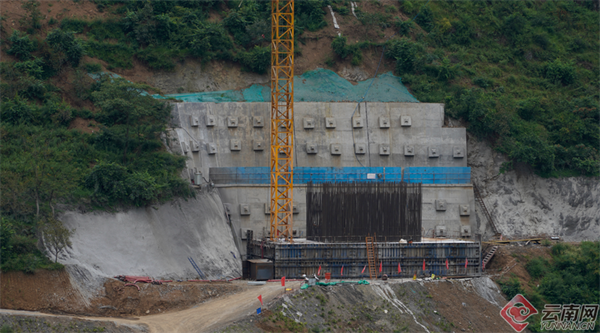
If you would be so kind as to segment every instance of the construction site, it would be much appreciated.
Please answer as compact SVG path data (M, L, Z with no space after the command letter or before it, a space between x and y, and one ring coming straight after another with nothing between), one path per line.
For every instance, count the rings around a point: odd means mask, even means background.
M186 159L180 176L192 190L194 196L125 209L105 210L66 205L57 215L66 229L72 231L69 245L54 255L64 269L1 272L0 332L461 332L513 332L513 325L500 314L514 294L535 295L544 276L533 274L531 260L545 260L546 267L562 248L573 249L586 240L596 245L600 234L600 185L593 178L545 179L526 168L505 171L506 157L469 133L465 122L449 118L444 103L420 103L395 75L380 71L384 52L372 54L370 78L349 80L348 76L318 67L296 74L294 0L272 0L271 5L270 65L267 78L248 80L231 89L211 89L152 96L167 101L170 111L169 122L160 139L166 152ZM351 2L351 14L342 18L328 6L326 18L335 29L354 16L359 5Z

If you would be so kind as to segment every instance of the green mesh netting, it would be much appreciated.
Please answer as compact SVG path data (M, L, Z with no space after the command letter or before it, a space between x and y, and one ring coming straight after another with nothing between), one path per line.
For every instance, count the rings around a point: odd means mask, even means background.
M354 85L334 72L326 69L319 69L307 72L300 76L294 77L294 102L355 102L360 100L364 97L364 101L375 102L419 102L415 97L411 95L402 83L401 78L389 73L380 74L375 80L369 79ZM172 97L185 102L270 102L270 86L255 84L248 88L240 90L232 90L212 92L205 92L182 94L171 94L163 96L153 95L157 98L167 98ZM368 95L364 96L367 91Z
M368 281L364 280L360 280L358 281L348 281L328 282L316 282L316 285L325 286L334 286L340 284L358 284L367 285L371 284ZM310 287L310 285L306 283L305 282L302 286L301 284L301 289L306 289Z

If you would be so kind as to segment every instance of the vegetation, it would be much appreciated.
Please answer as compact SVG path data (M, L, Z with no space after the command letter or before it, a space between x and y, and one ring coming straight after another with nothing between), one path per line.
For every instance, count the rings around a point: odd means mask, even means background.
M521 285L520 281L515 277L499 281L504 292L509 300L517 294L522 294L540 311L544 308L544 304L597 304L600 300L600 242L583 242L579 245L572 245L561 243L554 245L551 250L552 257L551 261L541 257L533 258L527 262L526 268L532 279L529 284L532 292L526 292ZM530 320L528 328L534 332L540 331L540 321L538 317ZM596 327L600 323L596 321Z
M465 120L472 135L493 141L497 150L509 156L512 162L525 163L531 166L542 176L598 175L600 171L599 85L597 48L599 39L597 5L592 2L554 1L504 2L449 1L417 1L402 1L400 9L409 16L416 16L415 22L421 29L413 27L410 21L395 21L401 36L388 41L385 56L396 62L395 71L411 89L416 98L424 102L444 102L449 116Z
M71 20L52 30L42 40L36 29L28 29L33 35L18 31L12 32L6 50L21 61L0 63L1 76L0 93L2 97L0 139L3 143L0 180L2 189L0 201L1 215L1 269L31 272L38 268L57 269L63 267L56 262L61 252L72 245L69 238L73 231L65 228L57 218L60 211L74 205L88 209L113 209L120 207L149 205L176 197L188 197L194 195L186 182L178 177L184 165L184 158L166 152L161 137L169 120L170 108L164 101L154 99L145 92L149 87L98 74L95 81L87 76L86 72L100 73L102 67L96 63L81 64L81 58L91 46L77 37L76 31L81 31L88 25ZM53 84L56 78L69 71L74 74L74 95L69 96L70 102L65 101L65 92ZM89 127L73 128L72 122L78 117ZM53 259L53 264L39 249L45 249ZM28 8L37 8L31 1L24 4ZM92 110L72 105L87 104Z

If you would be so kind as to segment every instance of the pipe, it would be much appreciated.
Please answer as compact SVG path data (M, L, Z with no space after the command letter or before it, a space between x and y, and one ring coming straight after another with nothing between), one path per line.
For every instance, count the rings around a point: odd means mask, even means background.
M140 287L135 284L131 283L127 283L129 284L125 284L124 286L135 286L138 290L139 291L140 291Z

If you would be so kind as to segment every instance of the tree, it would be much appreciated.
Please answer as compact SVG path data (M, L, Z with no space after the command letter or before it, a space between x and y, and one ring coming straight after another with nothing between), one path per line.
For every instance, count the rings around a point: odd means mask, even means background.
M165 102L154 99L143 92L148 86L131 83L123 79L114 79L105 76L100 83L100 88L91 95L96 106L100 107L101 111L97 118L103 125L108 126L103 130L122 142L123 154L122 162L125 166L128 161L127 154L132 151L138 154L145 149L153 148L149 143L158 140L159 135L165 128L170 111L169 107Z
M0 264L4 263L11 255L11 248L10 241L13 236L15 232L12 225L8 220L3 217L0 217Z
M42 226L42 233L44 242L47 250L55 259L55 264L57 261L58 255L63 252L67 248L72 248L72 243L70 239L76 229L70 230L63 226L62 222L52 217L44 222Z

